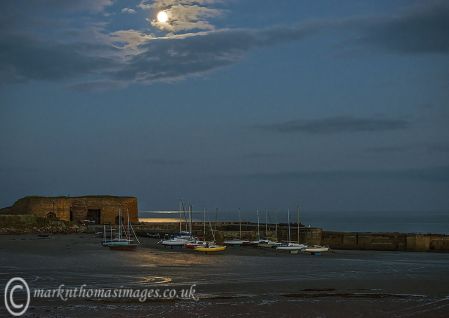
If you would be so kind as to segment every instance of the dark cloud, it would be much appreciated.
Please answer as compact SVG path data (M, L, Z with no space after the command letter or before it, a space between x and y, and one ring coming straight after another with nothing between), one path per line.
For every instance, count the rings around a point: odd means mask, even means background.
M366 44L375 45L389 50L407 54L432 53L440 53L445 54L449 53L449 1L424 1L409 9L404 11L401 15L387 18L376 19L367 25L363 26L364 34L359 42Z
M71 79L75 77L99 74L115 64L113 60L103 55L88 55L84 52L97 51L101 47L77 43L73 44L49 43L36 40L28 36L14 35L0 36L0 82L17 82L29 80L52 80ZM104 50L111 50L107 47L103 47Z
M366 148L366 151L370 153L392 153L396 152L419 151L425 151L431 153L444 153L449 152L449 144L443 143L429 142L431 143L414 143L395 145L375 146Z
M386 170L338 170L316 171L294 171L265 173L256 173L245 175L245 178L267 180L287 181L291 180L295 181L300 180L307 180L314 179L336 181L346 179L378 179L413 180L437 182L449 182L449 166L440 166L438 167L431 167L410 169Z
M449 153L449 144L428 144L426 147L426 148L428 152L445 153Z
M353 133L358 132L369 132L386 131L406 129L410 126L410 122L404 119L395 119L372 117L360 118L349 116L340 116L338 117L330 117L322 119L315 119L303 120L303 119L287 121L286 122L255 126L259 129L281 133L297 133L320 134Z
M368 151L366 152L375 153L385 153L398 152L402 152L410 150L414 148L413 146L407 145L393 145L389 146L380 146L370 147L366 149Z

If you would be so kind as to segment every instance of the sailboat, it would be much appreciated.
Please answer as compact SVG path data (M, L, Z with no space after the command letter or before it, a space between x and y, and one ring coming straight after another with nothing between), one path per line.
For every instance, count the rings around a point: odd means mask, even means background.
M329 251L329 247L325 246L315 245L308 247L303 250L304 252L309 253L313 255L319 255L320 253Z
M204 208L203 215L203 240L197 239L199 238L194 238L194 239L188 242L184 245L185 248L194 249L197 247L206 246L207 242L206 241L206 221L205 219L206 211Z
M206 239L206 212L204 209L203 222L203 238L204 240L202 245L199 245L195 247L194 246L194 250L198 252L210 253L221 252L225 250L227 246L217 245L215 242L215 235L211 224L209 220L209 224L210 228L213 238L213 242L207 242Z
M292 254L296 254L300 251L308 247L304 244L299 244L299 234L298 237L298 243L295 243L291 242L291 238L290 219L290 211L288 208L288 242L285 243L276 247L276 250L284 251L288 251ZM298 234L299 232L299 219L298 221Z
M267 238L268 236L268 211L266 211L265 218L265 235L266 239L261 239L257 245L257 247L266 248L274 248L283 244L276 241L273 241ZM276 239L277 237L277 224L278 226L277 222L275 226Z
M238 210L239 218L239 230L240 236L239 234L239 239L234 238L234 239L229 240L225 240L224 243L225 245L234 246L241 246L241 245L249 243L249 241L247 240L242 240L242 231L241 216L240 209Z
M170 248L177 247L182 247L189 243L193 242L195 240L192 235L192 208L193 207L189 206L189 231L187 231L187 221L186 224L186 231L182 231L182 225L180 221L180 232L172 236L171 238L162 240L157 243L165 246L169 246ZM185 219L186 219L184 206L182 204L182 211L183 209Z
M111 226L111 237L108 241L106 238L106 229L104 226L104 237L102 245L108 247L112 250L135 250L140 243L134 230L130 222L129 213L128 214L127 227L125 228L122 222L121 209L119 209L119 218L118 216L119 221L118 230L114 239L112 239L112 232L113 230Z
M256 211L257 215L257 239L249 242L249 245L253 245L256 246L260 243L264 241L265 240L261 240L260 235L260 223L259 210Z

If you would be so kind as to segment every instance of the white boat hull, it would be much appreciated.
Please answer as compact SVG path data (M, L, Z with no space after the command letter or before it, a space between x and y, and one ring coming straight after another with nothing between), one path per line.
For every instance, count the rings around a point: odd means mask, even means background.
M307 246L303 244L291 243L287 243L289 244L281 245L276 247L277 250L294 251L301 251L307 248Z
M224 241L224 243L225 245L238 246L245 244L248 244L249 241L239 240L228 240Z
M305 252L310 253L320 253L329 251L329 248L327 247L309 247L311 248L307 248L303 251Z
M185 239L172 239L168 240L163 240L159 243L162 245L167 246L183 246L192 241Z

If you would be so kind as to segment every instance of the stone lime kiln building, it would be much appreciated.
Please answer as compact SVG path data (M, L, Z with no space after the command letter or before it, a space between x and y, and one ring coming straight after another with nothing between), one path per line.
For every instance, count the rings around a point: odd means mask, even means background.
M104 196L97 195L93 196L67 197L66 196L58 197L27 196L16 201L13 206L6 208L0 210L1 214L13 214L17 215L32 214L42 218L57 219L65 221L70 221L78 223L88 220L92 223L99 224L118 224L119 218L119 212L121 213L123 220L127 221L128 215L132 223L138 222L138 210L136 197L115 196Z

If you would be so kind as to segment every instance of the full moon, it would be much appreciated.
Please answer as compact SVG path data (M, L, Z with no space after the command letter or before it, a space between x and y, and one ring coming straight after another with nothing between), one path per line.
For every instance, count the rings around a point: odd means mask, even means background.
M166 23L168 20L169 19L168 16L167 12L163 11L159 11L161 12L158 12L157 17L158 22L162 23Z

